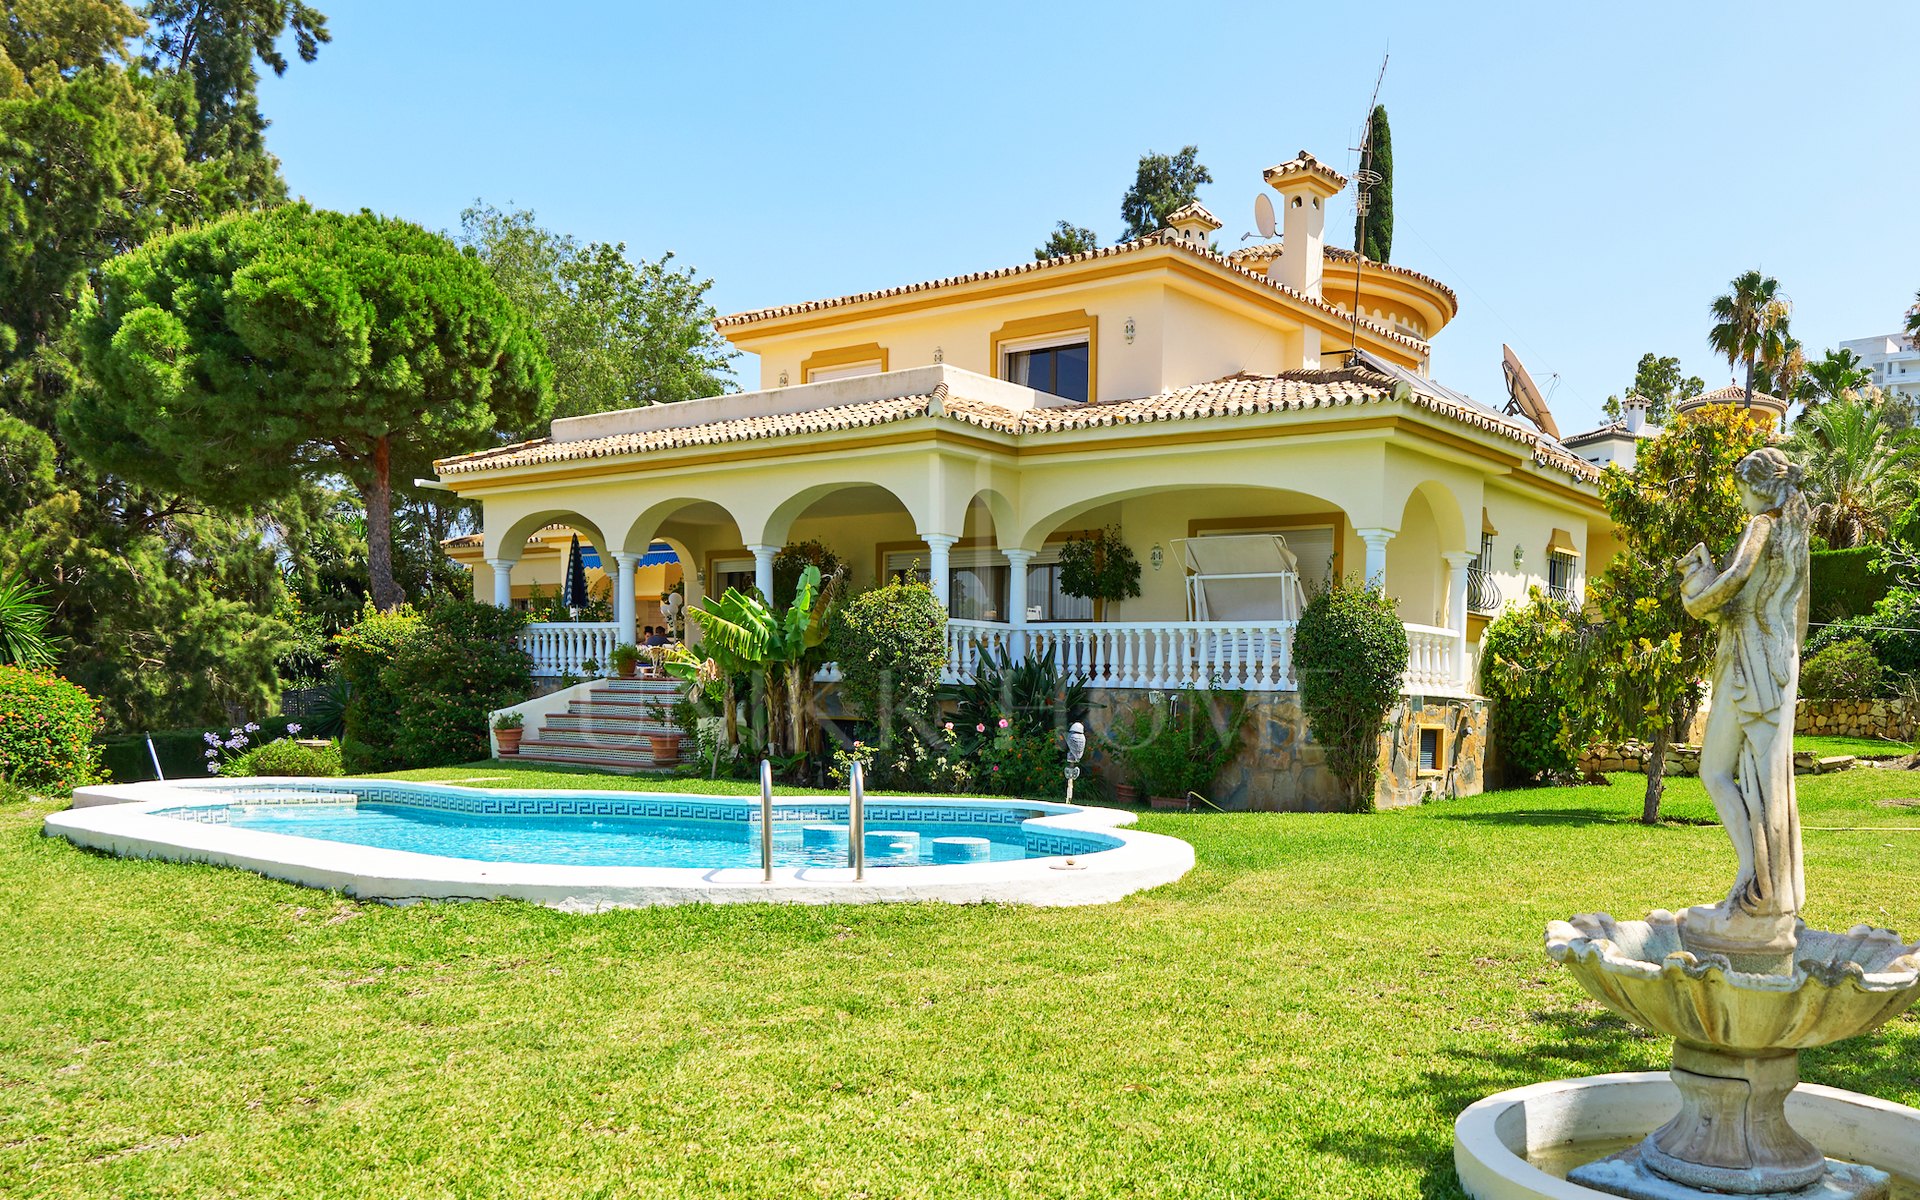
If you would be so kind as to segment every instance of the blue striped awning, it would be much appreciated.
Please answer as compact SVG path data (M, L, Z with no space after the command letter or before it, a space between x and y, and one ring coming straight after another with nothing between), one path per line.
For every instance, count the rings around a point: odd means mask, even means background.
M678 562L677 556L668 543L656 541L651 544L647 553L640 559L638 566L643 567L668 564Z

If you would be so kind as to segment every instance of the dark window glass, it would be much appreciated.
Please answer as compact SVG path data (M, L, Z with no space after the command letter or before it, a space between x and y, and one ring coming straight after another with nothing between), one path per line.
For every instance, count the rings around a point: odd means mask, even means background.
M1070 400L1083 402L1088 399L1088 344L1083 342L1007 353L1007 380Z

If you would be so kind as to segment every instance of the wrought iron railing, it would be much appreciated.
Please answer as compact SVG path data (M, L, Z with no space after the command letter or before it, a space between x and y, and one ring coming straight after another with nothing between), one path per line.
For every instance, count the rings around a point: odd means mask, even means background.
M1476 564L1468 567L1468 606L1470 611L1483 614L1498 612L1502 605L1502 596L1496 581L1488 571Z

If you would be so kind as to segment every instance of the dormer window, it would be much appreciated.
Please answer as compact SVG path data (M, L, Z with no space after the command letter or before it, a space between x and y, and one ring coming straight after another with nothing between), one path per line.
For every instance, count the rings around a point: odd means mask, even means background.
M1003 376L1006 380L1072 401L1083 402L1089 399L1089 341L1083 333L1066 338L1035 344L1003 345Z

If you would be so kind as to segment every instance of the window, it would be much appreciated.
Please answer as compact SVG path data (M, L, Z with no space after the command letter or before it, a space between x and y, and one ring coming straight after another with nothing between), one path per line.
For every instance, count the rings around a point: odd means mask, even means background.
M889 351L877 342L818 351L808 356L800 365L801 383L813 383L883 373L889 370Z
M755 564L752 558L737 559L729 558L715 560L705 590L706 595L716 597L722 595L731 587L744 593L749 592L755 585Z
M1054 345L1009 349L1005 351L1004 376L1006 380L1074 401L1085 402L1089 397L1089 343L1081 339Z
M1496 613L1501 608L1501 597L1498 587L1493 578L1495 533L1485 532L1482 537L1478 558L1468 567L1468 608L1471 613Z
M1439 726L1420 726L1418 730L1417 767L1419 775L1437 775L1444 773L1444 728Z
M1554 551L1548 555L1548 593L1554 599L1570 602L1574 601L1575 560L1571 555Z
M1008 608L1010 567L997 549L990 547L954 548L949 557L949 614L950 618L1010 623L1012 615ZM1092 621L1094 604L1089 600L1065 595L1059 588L1058 550L1046 550L1028 564L1026 586L1030 621ZM925 549L889 552L885 566L888 578L906 576L923 583L929 580L928 558Z

